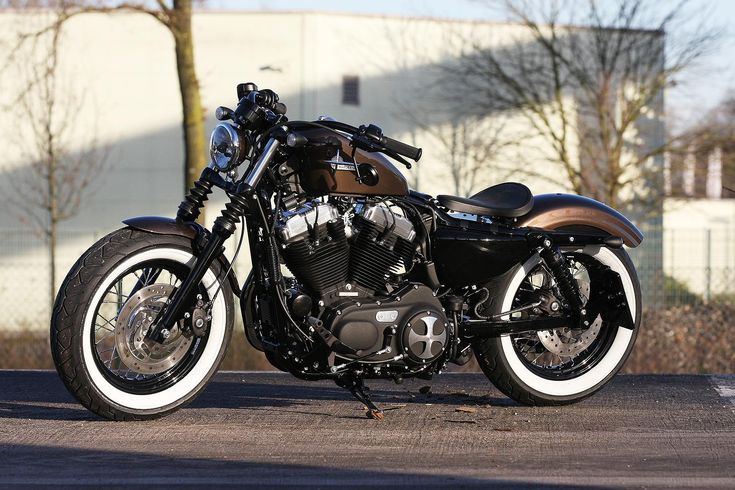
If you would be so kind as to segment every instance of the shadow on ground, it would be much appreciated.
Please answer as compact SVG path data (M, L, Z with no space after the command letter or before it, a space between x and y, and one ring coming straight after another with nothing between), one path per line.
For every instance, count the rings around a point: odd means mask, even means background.
M601 487L543 484L530 481L437 474L423 474L392 468L380 471L351 468L336 468L327 466L253 462L246 459L234 460L211 458L193 458L121 451L104 451L43 445L26 445L1 444L0 483L7 485L99 486L138 485L165 487L231 485L246 486L255 485L276 486L280 485L314 487L360 487L409 486L462 488L471 487L526 488L597 488ZM243 456L247 454L247 448L243 447Z
M259 377L273 377L273 383L247 381L248 373L226 372L218 374L205 390L188 407L196 409L212 408L229 409L246 409L296 407L302 405L312 405L312 401L356 401L347 390L337 387L332 381L302 382L286 374L274 373L260 373ZM79 420L100 421L101 419L87 411L69 394L56 374L45 371L0 371L0 386L6 387L0 394L0 418L13 418L47 420ZM507 407L519 405L488 385L488 393L474 394L461 390L442 389L440 383L418 380L410 380L402 385L395 385L391 382L377 381L372 383L371 398L378 404L406 404L410 403L459 406L464 405Z

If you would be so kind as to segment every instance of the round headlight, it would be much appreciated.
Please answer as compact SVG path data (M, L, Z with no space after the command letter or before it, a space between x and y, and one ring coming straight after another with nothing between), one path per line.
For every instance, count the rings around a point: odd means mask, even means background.
M228 171L233 167L240 163L242 154L240 140L236 129L231 124L219 124L212 132L210 140L210 155L212 163L221 171Z

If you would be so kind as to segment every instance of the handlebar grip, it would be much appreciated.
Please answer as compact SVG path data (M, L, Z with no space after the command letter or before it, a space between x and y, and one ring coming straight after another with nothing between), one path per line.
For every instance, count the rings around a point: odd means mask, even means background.
M419 161L422 155L422 148L417 148L399 141L383 136L381 142L385 148L415 161Z

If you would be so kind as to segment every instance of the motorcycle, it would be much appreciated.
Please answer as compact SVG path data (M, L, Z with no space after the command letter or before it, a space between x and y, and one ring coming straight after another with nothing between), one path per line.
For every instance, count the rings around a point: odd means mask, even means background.
M304 380L331 379L365 405L369 418L384 417L366 391L366 379L432 378L451 363L464 365L474 357L488 380L509 397L528 405L561 405L581 400L602 388L621 368L634 346L641 315L641 291L634 267L624 247L638 247L644 236L626 217L603 204L583 196L560 194L533 195L524 184L510 182L494 185L468 198L449 195L432 196L411 190L391 160L409 167L423 155L421 149L387 137L376 124L355 127L324 116L315 121L289 121L276 92L246 82L237 86L237 109L218 107L210 144L211 161L179 206L176 218L140 217L124 220L124 227L102 238L78 259L60 288L51 319L51 348L56 369L69 391L90 411L112 420L139 420L159 417L183 407L202 391L219 366L231 337L235 312L234 297L238 297L246 338L276 368ZM236 257L247 234L253 268L241 287L224 252L224 245L240 225L242 231ZM209 231L196 222L213 187L224 191L229 200Z

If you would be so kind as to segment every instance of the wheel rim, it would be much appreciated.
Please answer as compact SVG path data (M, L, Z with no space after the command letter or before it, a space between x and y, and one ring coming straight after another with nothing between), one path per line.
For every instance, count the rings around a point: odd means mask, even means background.
M533 372L543 378L555 380L575 378L592 368L608 351L615 335L614 329L604 327L605 322L601 315L597 315L587 329L567 327L551 330L516 334L511 336L513 346L520 360ZM576 253L569 253L565 256L582 295L583 305L587 302L593 287L594 268L600 264L587 255ZM513 308L527 304L529 295L535 294L542 290L553 290L553 281L550 273L543 264L538 264L524 279L513 301ZM540 282L539 275L544 278Z
M116 277L104 293L95 310L93 326L90 332L96 364L107 380L123 391L134 394L151 394L167 389L188 373L198 360L205 347L209 334L209 327L203 337L194 337L183 319L172 328L170 337L160 345L151 340L145 340L145 334L155 316L166 303L173 291L188 274L188 267L177 262L164 260L154 260L137 264ZM202 284L197 290L205 302L209 300L206 289Z

